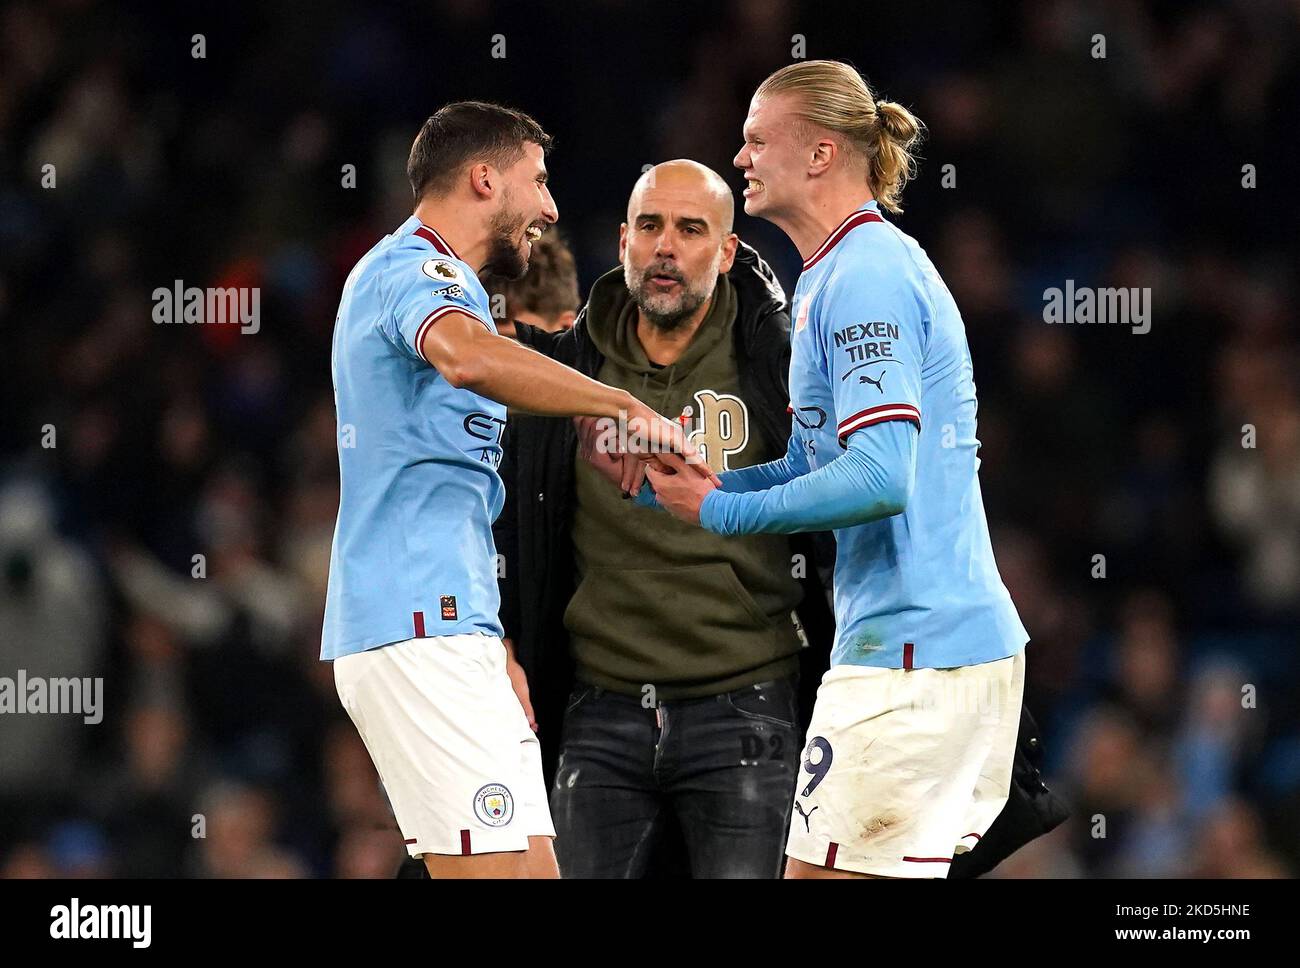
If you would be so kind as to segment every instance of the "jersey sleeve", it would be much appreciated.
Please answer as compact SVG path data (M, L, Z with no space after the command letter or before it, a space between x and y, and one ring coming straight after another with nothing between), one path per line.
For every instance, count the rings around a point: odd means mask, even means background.
M738 493L715 490L706 495L699 511L702 528L725 535L819 531L851 527L900 513L906 508L914 484L917 434L903 423L893 423L853 437L844 453L816 470L763 490Z
M895 281L869 276L838 279L830 285L819 315L819 328L838 421L836 433L841 446L847 447L848 437L857 430L888 421L910 421L920 430L921 417L922 364L930 317L924 293Z
M452 259L434 257L406 262L396 267L391 281L392 305L391 318L387 320L390 338L413 356L426 362L421 349L425 335L438 320L453 312L460 312L479 320L490 332L496 332L474 291L481 287L476 277L469 276L466 267Z
M809 469L803 447L797 434L791 433L786 454L781 458L761 464L724 472L719 475L724 491L740 493L764 489L786 483L803 474L809 473Z
M743 494L766 490L789 482L810 471L803 448L797 435L792 432L785 456L775 460L734 470L722 472L719 476L722 492ZM634 500L641 507L663 510L652 483L647 476Z

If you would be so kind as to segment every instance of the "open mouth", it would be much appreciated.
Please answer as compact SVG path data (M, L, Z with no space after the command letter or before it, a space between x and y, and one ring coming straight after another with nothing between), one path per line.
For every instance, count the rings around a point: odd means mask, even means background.
M540 226L534 225L530 225L525 232L525 239L530 245L538 241L542 236L543 230Z
M756 178L748 179L748 183L743 192L743 196L747 198L761 193L765 190L765 186L761 180Z

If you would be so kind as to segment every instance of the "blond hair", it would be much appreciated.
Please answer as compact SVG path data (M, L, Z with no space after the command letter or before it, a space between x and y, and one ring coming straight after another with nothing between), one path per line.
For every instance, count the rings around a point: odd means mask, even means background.
M916 160L911 148L919 142L924 126L908 109L895 102L878 99L862 76L849 64L829 59L793 63L771 74L759 87L754 96L760 98L792 93L797 99L796 113L805 124L828 130L840 136L850 152L859 154L866 160L868 181L873 195L890 212L901 212L900 198L903 187L916 173Z

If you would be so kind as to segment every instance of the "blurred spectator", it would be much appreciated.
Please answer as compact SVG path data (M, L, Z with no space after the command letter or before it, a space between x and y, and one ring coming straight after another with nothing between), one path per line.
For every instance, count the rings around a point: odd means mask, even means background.
M178 877L184 874L184 856L191 843L194 829L193 800L201 782L188 724L180 710L159 700L128 709L123 739L125 769L115 768L101 780L95 804L116 847L118 876L131 877Z
M200 846L197 876L227 878L297 878L306 876L307 870L299 857L275 843L276 811L269 796L261 790L227 784L208 790L201 801L206 822L205 836L196 841Z
M1258 814L1250 807L1237 799L1223 805L1210 816L1198 831L1193 843L1195 860L1189 873L1191 877L1212 878L1280 878L1289 876L1281 862L1264 844Z
M1110 689L1112 700L1130 716L1148 739L1163 744L1168 742L1181 711L1178 699L1181 692L1178 676L1180 654L1172 607L1166 597L1155 591L1142 591L1128 597L1121 610L1118 640L1114 645L1116 666Z
M1173 751L1173 763L1184 784L1183 814L1195 821L1200 821L1231 798L1244 779L1243 772L1249 754L1254 753L1263 729L1264 712L1243 701L1243 686L1251 677L1235 662L1221 659L1205 665L1194 679L1181 711L1182 723Z
M84 821L71 821L60 824L52 831L47 842L47 849L57 876L81 879L97 879L113 876L109 843L103 831L94 824Z
M0 878L15 879L50 879L60 876L48 854L39 844L26 842L15 845L0 866Z
M105 619L101 576L83 550L56 533L53 502L35 482L16 482L0 489L0 675L9 679L14 690L20 670L31 680L39 678L86 678L104 675ZM89 731L104 725L89 725L75 713L21 714L13 711L0 717L0 789L5 797L38 799L63 789L76 775L90 738Z
M1114 709L1101 708L1088 715L1075 740L1067 795L1076 812L1070 823L1074 835L1073 844L1090 873L1111 874L1128 859L1145 794L1159 766L1154 751L1143 747L1140 735L1131 719Z
M1241 439L1223 444L1216 456L1210 478L1210 492L1214 513L1229 541L1243 550L1243 573L1249 596L1257 606L1267 611L1300 614L1300 398L1294 390L1280 390L1253 407L1245 419L1249 426L1241 431Z
M574 257L569 247L552 231L532 245L528 273L519 280L509 280L490 276L484 280L494 317L501 322L519 321L553 333L572 327L581 303Z

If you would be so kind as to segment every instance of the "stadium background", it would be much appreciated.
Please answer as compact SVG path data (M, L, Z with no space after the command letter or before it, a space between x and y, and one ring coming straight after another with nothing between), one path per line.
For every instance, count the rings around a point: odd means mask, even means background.
M400 851L363 749L316 654L338 484L328 347L340 285L354 260L410 212L404 157L421 120L448 99L492 98L533 113L556 138L551 183L585 288L612 263L627 193L643 165L685 155L742 184L731 165L749 92L805 38L807 56L851 59L885 95L911 106L931 129L900 225L930 251L964 312L980 391L981 476L1000 567L1032 637L1026 699L1045 728L1049 775L1074 805L1075 819L1002 865L1006 876L1293 876L1300 864L1300 416L1294 132L1300 124L1300 4L1289 2L798 3L483 2L155 5L56 0L6 4L0 18L0 674L103 675L105 716L97 727L68 716L0 716L0 875L391 876ZM261 287L261 331L152 323L152 291L181 279L187 285ZM1066 283L1151 287L1152 330L1043 323L1043 290ZM741 216L737 228L793 286L799 258L779 231ZM191 578L194 554L206 555L207 578ZM55 164L56 187L41 187L44 164Z

